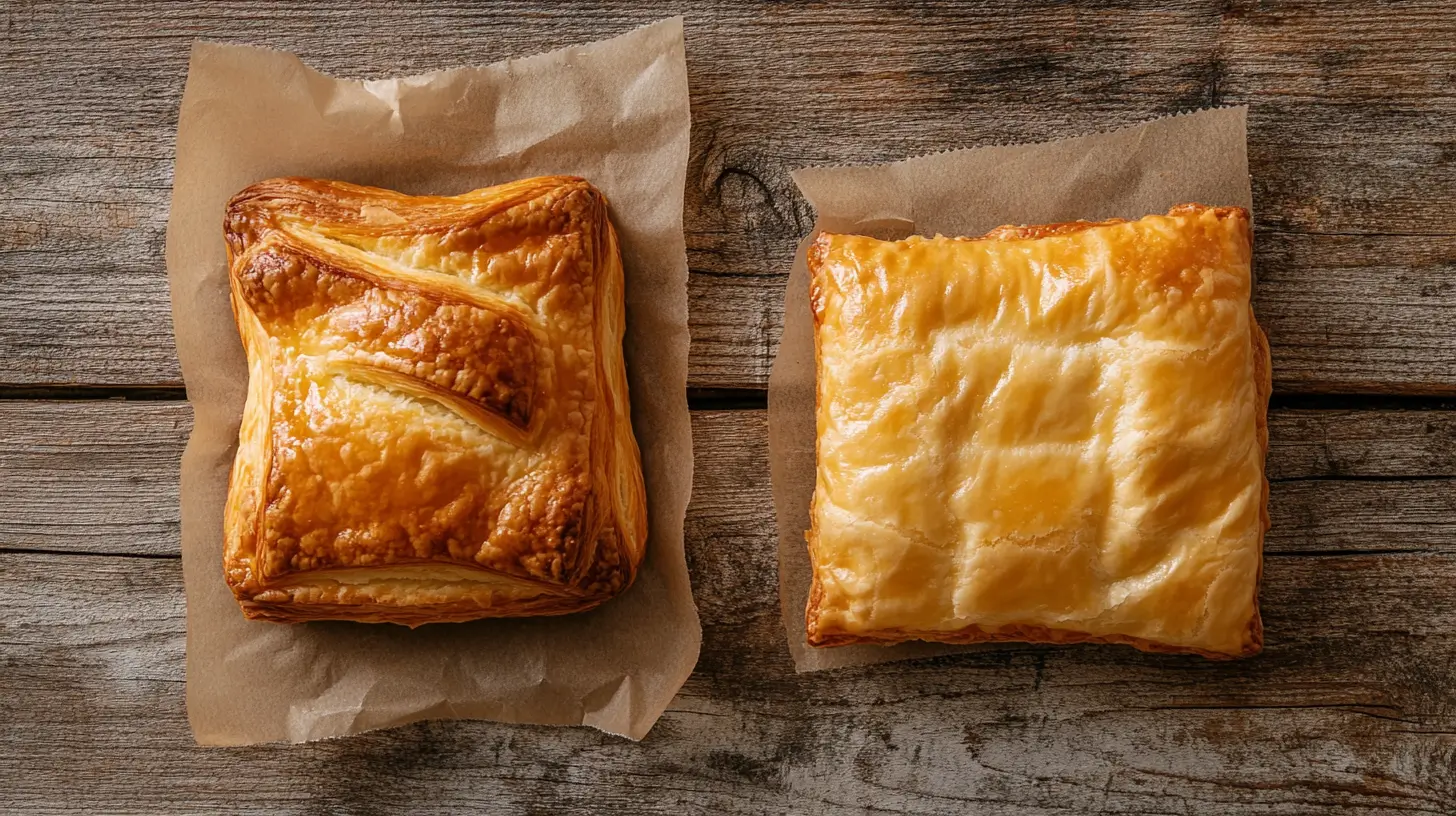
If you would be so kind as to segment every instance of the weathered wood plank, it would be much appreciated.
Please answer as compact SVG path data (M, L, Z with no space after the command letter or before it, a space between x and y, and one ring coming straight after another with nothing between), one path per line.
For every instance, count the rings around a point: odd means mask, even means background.
M687 529L690 566L705 632L699 669L649 738L639 746L589 731L441 722L309 746L218 750L191 747L182 702L184 627L178 560L0 552L0 745L0 809L30 813L317 812L449 812L478 807L501 813L683 812L847 814L881 810L926 813L1340 813L1451 812L1456 801L1456 553L1443 549L1390 555L1270 556L1263 594L1269 646L1262 657L1234 664L1143 654L1119 647L1014 647L959 657L800 676L792 674L779 619L761 411L698 413L694 425L700 453ZM1286 458L1285 472L1314 472L1333 460L1355 468L1364 442L1342 443L1301 447ZM1393 437L1410 431L1409 417L1384 417ZM1275 438L1315 416L1275 421Z
M59 403L0 401L0 548L28 548L65 551L176 556L180 551L179 500L180 458L193 422L190 405L184 402L138 402L104 401Z
M169 555L178 553L178 466L192 418L187 403L103 401L60 403L0 401L0 548L101 554ZM1336 411L1275 409L1270 420L1271 529L1265 547L1272 555L1344 551L1395 550L1456 552L1456 411ZM754 537L771 536L773 522L767 482L767 434L764 411L696 412L694 416L699 491L694 506L745 505L756 507ZM724 463L750 461L753 465L734 469Z
M1363 2L1226 4L1210 0L1163 6L988 3L969 15L951 5L908 10L870 2L825 7L747 2L715 5L687 17L695 128L686 210L694 333L692 384L701 387L763 388L779 323L782 274L812 215L787 178L790 168L811 164L876 161L971 144L1052 138L1215 103L1250 103L1250 154L1259 224L1260 318L1270 326L1279 391L1456 392L1456 342L1440 330L1456 298L1446 237L1455 234L1456 97L1449 92L1456 54L1443 45L1456 34L1450 3L1430 0L1387 9ZM200 37L289 47L326 70L345 75L381 75L487 60L595 38L675 12L671 5L612 0L583 9L537 10L518 0L481 6L435 3L427 12L378 0L331 0L313 5L153 1L15 5L4 9L7 36L0 45L0 105L7 111L6 148L0 155L0 273L9 295L0 319L1 381L15 383L176 384L179 375L171 342L161 252L176 114L189 40Z
M1269 415L1270 454L1267 460L1267 477L1274 482L1331 479L1383 479L1456 477L1456 412L1445 410L1308 410L1275 408Z
M191 416L182 403L0 404L0 745L0 812L596 812L855 813L878 809L929 813L1456 812L1456 493L1456 411L1278 411L1271 416L1272 529L1264 593L1269 650L1257 660L1227 665L1113 649L1016 647L976 655L803 677L790 673L777 607L763 411L695 414L699 468L685 532L706 639L700 668L646 744L634 745L590 732L443 722L313 746L204 751L191 747L182 709L183 621L176 524L176 464ZM688 16L695 131L686 208L693 317L692 386L762 389L778 331L784 268L811 216L786 176L801 164L876 161L972 143L1052 138L1207 104L1248 102L1258 224L1259 315L1272 337L1278 391L1453 393L1456 343L1444 334L1456 290L1450 285L1456 131L1452 4L1192 2L1168 6L993 3L976 8L726 3ZM194 36L288 47L335 74L377 75L489 60L612 34L677 9L611 0L590 7L535 9L520 1L404 8L378 0L274 4L132 2L6 5L0 102L8 114L0 166L1 383L176 385L161 254L176 110L189 42Z
M1398 235L1329 235L1258 229L1255 240L1256 315L1270 339L1276 393L1371 393L1456 394L1456 333L1450 332L1452 307L1456 304L1456 252L1450 247L1456 239ZM690 284L694 312L694 366L699 381L761 387L767 381L782 324L784 278L712 277L699 273ZM794 243L789 240L785 252L791 255Z

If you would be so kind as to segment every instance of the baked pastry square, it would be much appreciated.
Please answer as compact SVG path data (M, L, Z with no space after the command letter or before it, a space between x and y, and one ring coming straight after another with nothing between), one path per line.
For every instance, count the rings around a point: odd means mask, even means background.
M451 197L416 197L338 182L291 178L265 181L243 190L228 204L225 223L233 308L248 359L249 385L225 513L225 576L247 617L285 622L328 619L418 624L490 617L562 614L592 608L630 585L644 553L647 513L638 450L631 428L623 351L623 270L603 195L579 178L545 176Z
M960 643L1001 640L1126 643L1142 649L1226 657L1256 654L1263 643L1257 599L1267 518L1264 468L1269 370L1267 343L1251 312L1250 223L1246 210L1185 205L1139 220L1000 228L979 239L914 237L893 243L855 235L822 234L809 251L817 362L817 476L808 539L813 579L807 611L808 642L817 646L921 640Z

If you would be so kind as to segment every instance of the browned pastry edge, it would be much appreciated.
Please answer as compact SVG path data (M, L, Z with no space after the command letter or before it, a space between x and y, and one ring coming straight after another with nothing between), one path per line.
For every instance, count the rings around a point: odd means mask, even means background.
M272 585L259 582L250 564L244 567L246 579L226 568L227 580L246 618L274 622L337 620L417 626L437 622L459 622L492 617L553 616L589 610L625 591L634 581L646 549L647 511L639 448L632 430L622 343L625 327L625 293L611 316L603 309L612 291L623 292L625 284L620 252L606 197L582 178L552 175L504 184L511 194L487 207L473 206L471 222L479 222L566 185L580 186L596 198L601 217L593 236L597 242L593 313L598 354L594 355L598 390L591 439L591 455L608 463L595 468L586 517L595 521L586 532L569 585L556 586L470 564L451 561L441 563L501 577L497 585L472 587L473 598L407 605L379 602L374 587L327 582L287 585L287 579L308 578L307 573L290 575ZM406 232L460 224L458 197L412 196L342 182L290 177L261 181L237 193L227 204L224 233L227 243L232 308L246 347L253 339L242 323L246 307L240 304L234 263L257 237L243 213L257 201L280 196L292 196L305 215L317 221L346 225L358 220L357 212L328 200L335 192L363 197L392 196L414 204L414 218L395 228L381 228L379 233ZM592 567L603 567L598 552L605 544L614 551L611 567L624 567L619 585L605 590L592 581ZM265 504L259 500L256 519L237 534L253 541L263 528L262 515ZM350 568L355 572L429 566L422 562ZM229 473L228 504L233 502L237 469ZM532 583L541 583L539 595L522 597ZM260 471L265 473L273 451L266 449ZM264 432L262 444L270 448L271 434ZM249 349L250 366L256 350Z
M412 627L435 622L459 622L486 618L563 615L589 610L611 599L615 594L583 594L540 583L541 593L533 596L520 597L521 588L534 582L479 567L450 562L448 566L469 568L484 575L500 575L502 580L501 586L472 589L473 597L459 600L403 604L378 602L376 588L367 585L321 584L312 583L268 586L250 596L244 587L234 586L234 593L246 618L277 622L298 622L314 620L345 620L394 623ZM393 569L427 566L424 562L393 564ZM388 567L356 567L350 571L382 570ZM631 584L623 581L622 590Z
M306 603L293 598L277 603L265 603L250 600L239 602L247 619L281 623L333 620L342 620L366 623L392 623L414 627L431 623L457 623L493 617L554 616L589 610L603 604L609 597L580 599L573 605L562 604L555 598L545 596L527 601L513 601L505 614L484 604L470 601L462 601L439 605L408 607L386 604Z
M1219 661L1257 655L1263 648L1263 628L1258 599L1262 577L1264 536L1270 525L1267 478L1262 477L1266 465L1261 458L1261 494L1259 544L1259 569L1254 588L1253 611L1242 651L1233 654L1175 645L1129 635L1100 635L1029 624L1012 624L992 629L971 625L948 632L891 628L867 634L821 632L817 624L817 612L823 593L817 570L811 569L812 580L805 612L807 642L814 647L831 647L860 644L891 645L914 640L952 644L1011 642L1058 644L1099 643L1128 645L1146 652L1198 655ZM1251 306L1249 312L1257 394L1256 435L1266 460L1268 451L1267 405L1272 389L1270 348ZM1072 234L1095 227L1128 222L1117 218L1099 222L1078 221L1043 225L998 227L979 238L955 238L962 241L1032 239ZM820 342L821 308L817 288L818 274L828 252L829 234L821 234L810 247L807 256L811 282L811 304L814 322L816 374L820 369ZM1192 215L1211 210L1218 219L1242 218L1247 242L1252 245L1248 211L1241 207L1210 207L1189 203L1170 208L1168 215ZM811 528L805 535L812 568L818 535L817 518L813 504L817 499L817 488L810 508ZM816 375L815 408L817 417L821 395L819 380ZM816 462L818 455L818 438L816 433Z

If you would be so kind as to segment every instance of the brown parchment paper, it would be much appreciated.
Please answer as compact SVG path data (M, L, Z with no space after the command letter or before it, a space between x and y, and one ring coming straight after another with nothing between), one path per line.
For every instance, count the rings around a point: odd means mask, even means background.
M800 245L786 289L784 329L769 381L769 432L771 471L779 540L780 596L790 651L798 672L999 648L995 645L949 645L915 642L891 646L864 645L813 649L806 642L805 610L811 575L804 535L810 524L809 507L815 484L815 363L805 250L820 231L865 234L895 240L912 234L978 236L1002 224L1035 224L1120 217L1133 219L1187 202L1252 207L1246 152L1246 107L1231 107L1179 115L1108 132L1042 143L968 149L919 157L880 166L811 168L796 171L792 177L818 214L813 231Z
M196 423L182 462L182 548L187 600L187 709L196 739L214 745L313 740L440 717L552 724L584 724L640 740L690 674L698 656L700 630L685 563L682 530L692 479L691 433L685 395L688 344L683 199L690 127L681 18L673 18L597 43L501 63L377 81L341 81L311 70L289 53L200 42L194 46L180 114L174 187L166 250L178 351ZM222 513L248 373L229 305L222 221L227 198L252 182L284 174L332 178L419 194L453 194L521 178L556 173L585 176L609 197L626 271L627 331L625 341L634 428L641 448L649 505L649 538L644 565L630 590L592 612L563 617L407 627L336 622L286 625L246 621L225 584L222 569Z

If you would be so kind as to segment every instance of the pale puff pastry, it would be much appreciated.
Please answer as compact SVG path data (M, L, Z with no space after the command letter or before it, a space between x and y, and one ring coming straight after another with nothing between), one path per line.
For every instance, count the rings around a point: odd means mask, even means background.
M249 384L225 513L225 576L246 617L285 622L333 619L413 625L491 617L565 614L594 607L631 585L644 553L647 511L638 448L631 428L623 351L624 285L620 255L603 196L582 178L544 176L450 197L414 196L333 181L286 178L255 183L229 201L225 222L232 304L249 363Z
M925 640L955 643L1001 640L1126 643L1141 649L1237 658L1262 649L1262 627L1257 601L1267 517L1266 412L1270 383L1268 345L1251 312L1251 231L1246 210L1185 205L1139 220L1000 228L979 239L914 237L894 243L856 235L821 234L809 249L817 365L817 476L808 539L813 579L806 614L808 641L816 646Z

